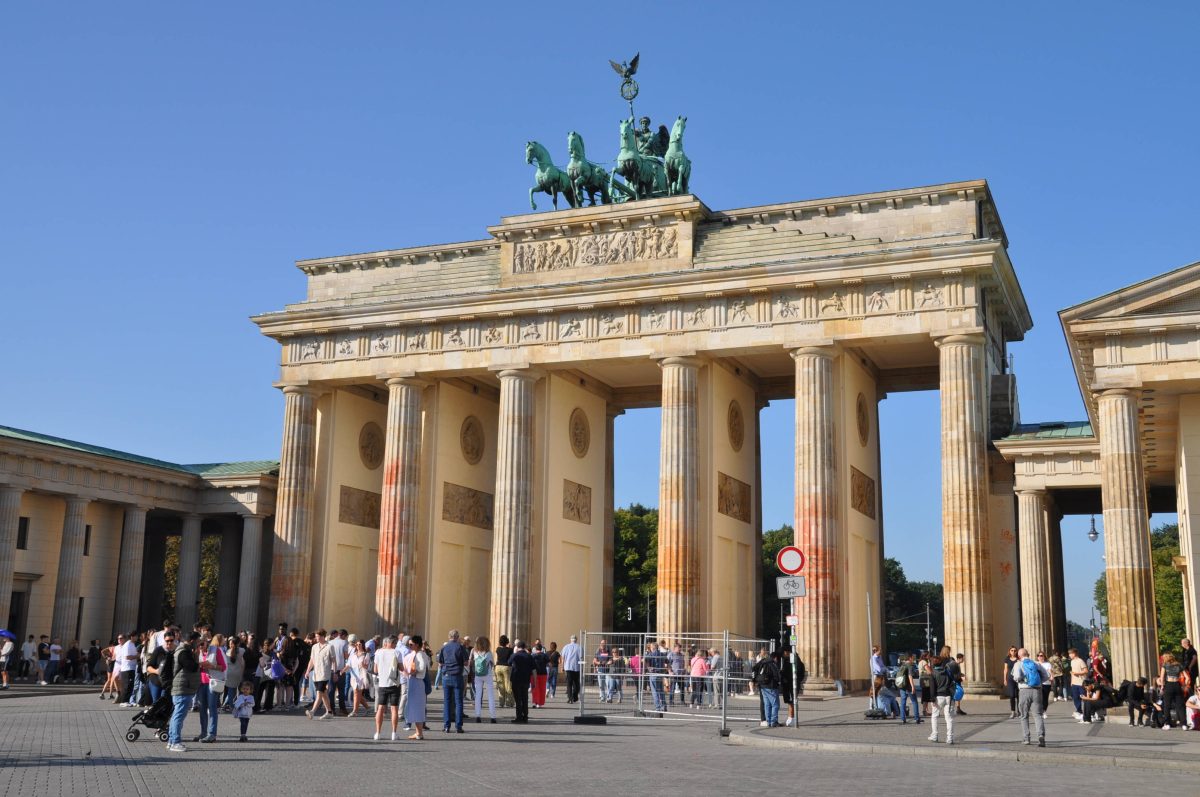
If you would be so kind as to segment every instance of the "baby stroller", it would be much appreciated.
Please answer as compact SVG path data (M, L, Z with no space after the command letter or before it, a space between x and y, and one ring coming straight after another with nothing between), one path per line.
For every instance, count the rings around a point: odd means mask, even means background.
M140 730L137 726L142 725L156 732L159 741L166 742L168 738L168 724L173 711L173 702L170 694L164 694L149 707L139 711L133 716L130 727L125 736L128 742L135 742L140 736Z

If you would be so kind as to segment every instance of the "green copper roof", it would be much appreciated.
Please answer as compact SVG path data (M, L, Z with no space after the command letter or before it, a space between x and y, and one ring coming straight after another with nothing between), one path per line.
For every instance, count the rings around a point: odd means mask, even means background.
M279 461L259 460L257 461L184 465L183 467L205 478L216 478L234 476L269 475L274 475L278 473Z
M1089 421L1068 421L1066 422L1051 422L1032 424L1019 424L1010 435L1001 439L1005 441L1021 441L1063 439L1095 437Z
M258 461L185 465L165 461L108 448L0 425L0 437L47 445L133 463L196 475L205 478L248 475L263 475L278 472L278 461Z

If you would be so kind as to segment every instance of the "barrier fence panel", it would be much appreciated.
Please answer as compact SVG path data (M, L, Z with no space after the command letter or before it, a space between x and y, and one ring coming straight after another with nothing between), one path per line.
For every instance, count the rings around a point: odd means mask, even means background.
M768 651L768 641L723 632L702 634L676 635L669 639L643 633L584 632L579 636L582 645L580 715L719 723L723 731L733 723L760 722L763 718L760 699L752 683L752 668L758 654Z

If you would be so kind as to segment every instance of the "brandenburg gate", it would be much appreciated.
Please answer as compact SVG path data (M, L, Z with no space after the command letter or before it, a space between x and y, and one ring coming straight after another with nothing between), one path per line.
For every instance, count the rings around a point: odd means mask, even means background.
M270 618L308 627L323 622L440 634L449 629L561 640L581 628L610 628L613 566L613 427L626 409L661 406L657 628L660 636L724 628L750 636L756 629L761 531L759 411L769 400L795 399L795 541L808 554L808 598L798 601L800 650L814 689L867 679L867 593L875 639L880 639L881 506L878 404L889 392L938 389L941 397L943 537L946 643L965 655L971 690L985 690L998 679L1002 648L1020 635L1013 469L988 444L1012 430L1016 391L1005 348L1031 328L1031 319L1007 253L1006 237L986 181L965 182L718 211L688 193L502 218L481 240L300 261L308 286L305 300L253 319L281 348L285 417L270 591Z

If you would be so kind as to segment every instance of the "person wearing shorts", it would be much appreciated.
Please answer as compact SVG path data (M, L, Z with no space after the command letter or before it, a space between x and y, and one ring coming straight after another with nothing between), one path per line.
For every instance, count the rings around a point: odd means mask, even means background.
M306 710L305 714L310 719L325 719L332 713L332 709L327 689L334 667L334 652L326 637L326 631L322 628L315 633L317 641L312 645L309 663L304 675L311 677L316 689L316 698L311 709ZM319 705L324 705L325 713L318 716L313 716Z
M399 722L399 707L401 694L400 671L403 665L397 654L396 645L398 639L390 634L382 640L382 646L374 653L372 671L375 677L376 708L374 740L379 741L385 710L390 709L391 740L396 741Z

